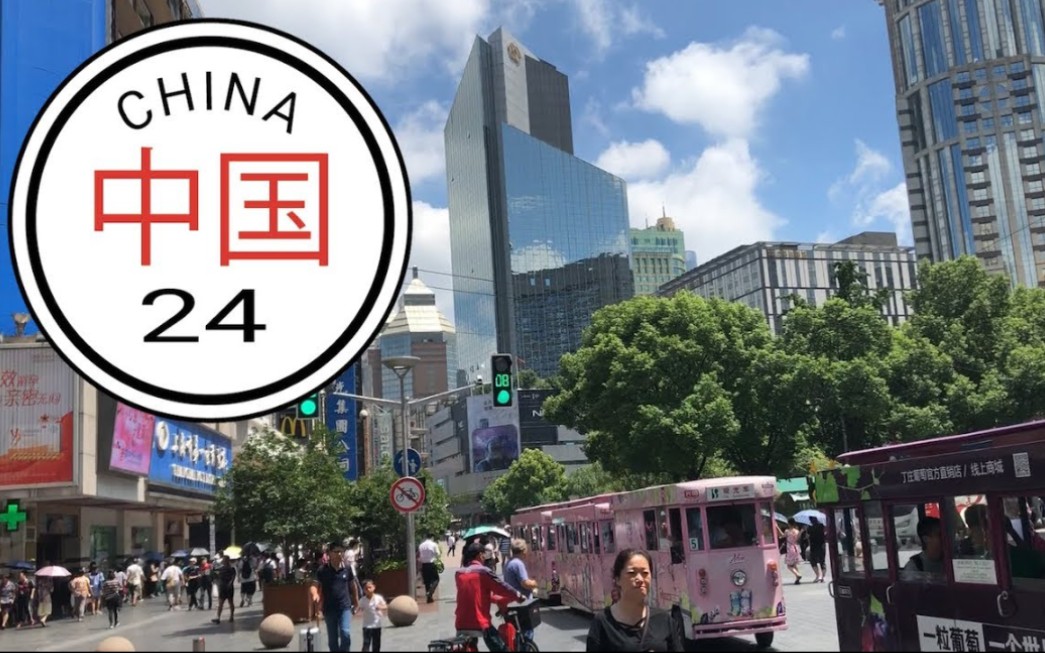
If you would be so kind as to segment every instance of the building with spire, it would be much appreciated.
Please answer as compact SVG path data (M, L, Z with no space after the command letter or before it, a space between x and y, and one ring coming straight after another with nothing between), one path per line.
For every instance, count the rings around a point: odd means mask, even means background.
M660 286L680 276L688 270L683 232L677 229L673 220L662 207L662 216L658 218L655 225L642 229L630 228L632 257L631 265L636 295L654 295Z

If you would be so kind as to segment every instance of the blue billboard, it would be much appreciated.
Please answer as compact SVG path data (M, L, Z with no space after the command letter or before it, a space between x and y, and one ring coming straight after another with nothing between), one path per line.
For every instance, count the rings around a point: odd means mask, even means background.
M338 396L334 393L343 393L356 394L356 366L354 363L341 373L332 384L327 394L325 419L327 427L337 434L339 440L338 455L346 480L356 481L359 475L356 418L357 414L356 400Z
M110 0L1 0L0 5L0 212L0 221L3 225L3 242L0 248L0 317L24 311L26 306L17 285L7 244L8 202L12 175L23 140L38 112L50 95L74 69L107 43L107 6ZM9 331L9 324L1 323L0 332ZM35 332L35 326L29 325L27 332Z
M233 452L230 439L202 425L166 419L157 417L155 423L151 451L148 478L150 485L166 487L213 497L217 489L219 480L229 469L233 460Z

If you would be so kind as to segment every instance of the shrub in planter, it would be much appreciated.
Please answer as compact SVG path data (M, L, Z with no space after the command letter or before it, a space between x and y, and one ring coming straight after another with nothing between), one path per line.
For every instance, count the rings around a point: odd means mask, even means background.
M312 621L315 617L314 607L310 589L313 582L311 578L307 580L284 580L267 583L264 588L263 595L263 616L279 613L285 614L295 623Z

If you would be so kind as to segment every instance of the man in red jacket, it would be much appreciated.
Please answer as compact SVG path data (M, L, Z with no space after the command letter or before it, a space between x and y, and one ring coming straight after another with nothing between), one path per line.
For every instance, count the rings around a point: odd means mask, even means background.
M458 631L481 631L489 651L506 651L507 647L497 629L491 622L490 611L491 604L496 603L502 611L510 603L521 600L522 596L513 588L506 584L483 564L483 545L476 543L467 545L463 553L463 566L455 572L457 599L455 626Z

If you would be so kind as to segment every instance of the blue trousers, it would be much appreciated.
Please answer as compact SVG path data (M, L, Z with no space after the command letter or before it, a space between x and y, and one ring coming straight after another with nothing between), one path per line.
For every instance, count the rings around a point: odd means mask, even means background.
M333 652L345 652L350 651L350 634L351 610L333 610L331 611L324 611L324 620L326 625L329 644L329 650Z

